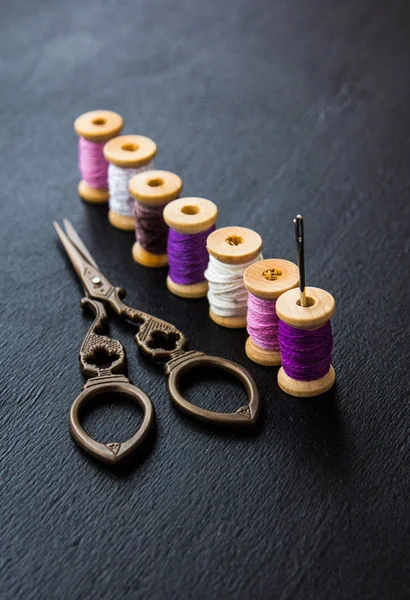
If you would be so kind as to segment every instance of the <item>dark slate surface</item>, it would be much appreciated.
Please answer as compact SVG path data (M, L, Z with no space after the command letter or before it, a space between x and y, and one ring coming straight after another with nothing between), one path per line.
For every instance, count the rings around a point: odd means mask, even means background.
M403 1L274 0L129 2L27 0L2 3L0 48L1 106L1 336L1 599L250 599L257 600L405 599L409 560L408 455L408 281L410 157L409 4ZM72 125L78 114L101 106L123 114L127 132L149 135L159 144L158 166L181 174L186 194L208 197L220 205L220 226L237 223L255 228L263 235L265 256L295 257L291 219L300 210L306 221L308 282L332 291L339 303L334 322L337 388L324 398L308 401L289 398L278 390L275 371L252 365L244 355L245 332L222 330L207 319L207 301L190 302L170 296L165 287L166 273L140 269L131 259L132 234L117 232L106 222L106 209L86 206L77 198L77 150ZM76 356L90 321L80 311L81 289L55 238L50 220L69 217L112 282L126 287L130 304L177 324L190 338L191 347L236 360L252 370L264 399L262 426L250 437L204 429L178 414L170 403L161 371L137 355L130 330L119 324L111 331L126 342L131 377L151 396L157 410L157 435L148 453L130 473L115 474L88 459L70 439L67 426L69 406L84 384ZM108 405L86 417L87 429L104 440L126 438L139 418L126 404L115 410ZM190 397L208 407L232 410L244 400L233 384L226 391L217 379L190 386Z

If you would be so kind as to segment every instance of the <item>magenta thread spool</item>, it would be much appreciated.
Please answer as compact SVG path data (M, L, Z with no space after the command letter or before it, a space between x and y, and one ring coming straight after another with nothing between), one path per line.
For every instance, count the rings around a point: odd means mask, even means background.
M302 397L316 396L326 392L332 387L335 381L335 371L331 364L333 341L330 320L335 311L336 305L333 296L325 290L313 287L306 287L306 306L301 305L299 289L293 289L283 294L276 302L276 311L279 318L279 340L282 359L282 366L278 374L278 383L282 390L293 396Z
M135 261L144 266L158 268L168 264L167 244L168 236L168 227L163 218L164 207L171 201L178 198L182 189L182 179L177 175L168 171L156 170L149 170L136 175L130 180L129 191L135 199L135 223L136 241L133 246L132 254Z
M187 298L199 298L207 295L208 283L205 278L204 273L208 264L208 253L206 247L206 242L209 234L214 230L218 214L218 210L215 204L209 200L201 198L191 197L171 201L165 208L163 213L164 219L169 227L168 246L169 273L167 279L167 287L175 295Z
M108 202L109 195L108 186L108 163L103 154L104 144L119 134L123 126L123 118L115 112L104 110L97 110L85 113L76 119L74 126L75 131L79 137L79 168L82 178L78 187L78 193L83 200L95 204L103 204Z
M281 364L281 357L278 338L279 322L276 312L276 301L285 292L297 286L299 282L298 266L289 261L275 258L258 261L247 268L244 274L244 284L248 292L247 328L249 335L245 347L246 354L252 361L265 366L277 366Z

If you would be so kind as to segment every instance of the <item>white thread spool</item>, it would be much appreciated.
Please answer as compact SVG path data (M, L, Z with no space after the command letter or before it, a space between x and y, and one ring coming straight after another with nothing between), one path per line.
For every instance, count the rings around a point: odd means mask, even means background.
M109 209L108 218L110 223L115 227L122 230L133 231L135 227L134 220L134 199L129 190L129 183L132 177L143 171L153 168L153 160L157 151L156 143L149 138L137 135L123 135L110 140L104 147L104 156L109 163L108 172L109 198Z
M243 275L247 267L261 259L262 238L254 231L243 227L231 226L219 229L210 234L207 241L207 248L210 255L210 261L205 276L208 281L208 299L210 306L209 314L211 319L219 325L230 328L246 328L247 301L248 294L243 282Z

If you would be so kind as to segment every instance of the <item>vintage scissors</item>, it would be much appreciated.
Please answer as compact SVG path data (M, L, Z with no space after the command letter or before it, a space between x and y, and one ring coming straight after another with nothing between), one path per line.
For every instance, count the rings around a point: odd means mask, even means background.
M260 408L260 401L257 387L249 372L234 362L193 350L186 352L187 338L175 327L169 323L128 306L122 300L126 294L122 288L114 287L102 273L84 244L69 221L64 219L64 230L54 221L54 227L83 285L85 296L82 301L82 306L88 306L94 311L95 319L89 330L80 350L80 366L85 375L91 377L85 385L83 391L73 403L69 418L70 430L76 442L84 449L98 459L108 463L116 463L130 456L146 438L154 423L154 408L148 396L141 390L132 385L123 374L126 365L124 348L120 342L102 335L107 321L107 316L104 305L108 305L119 316L139 325L135 340L138 347L149 357L165 366L165 372L168 376L168 391L176 406L189 415L202 421L231 426L249 426L256 422ZM108 393L126 395L140 405L144 412L143 422L134 436L125 442L102 444L91 438L80 425L81 411L89 400ZM241 380L248 394L248 405L241 407L233 413L222 413L201 408L186 400L180 392L181 377L188 371L197 367L222 369Z

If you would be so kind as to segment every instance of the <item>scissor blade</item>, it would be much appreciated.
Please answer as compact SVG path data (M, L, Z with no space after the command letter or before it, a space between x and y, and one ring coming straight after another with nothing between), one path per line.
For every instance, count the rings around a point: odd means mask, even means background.
M70 259L72 264L83 284L84 285L83 273L88 265L88 263L76 247L70 240L61 228L58 223L54 221L53 225L62 244L67 254Z
M90 264L97 268L99 267L89 252L87 248L76 231L71 223L68 219L63 219L64 228L66 233L68 237L74 244Z

